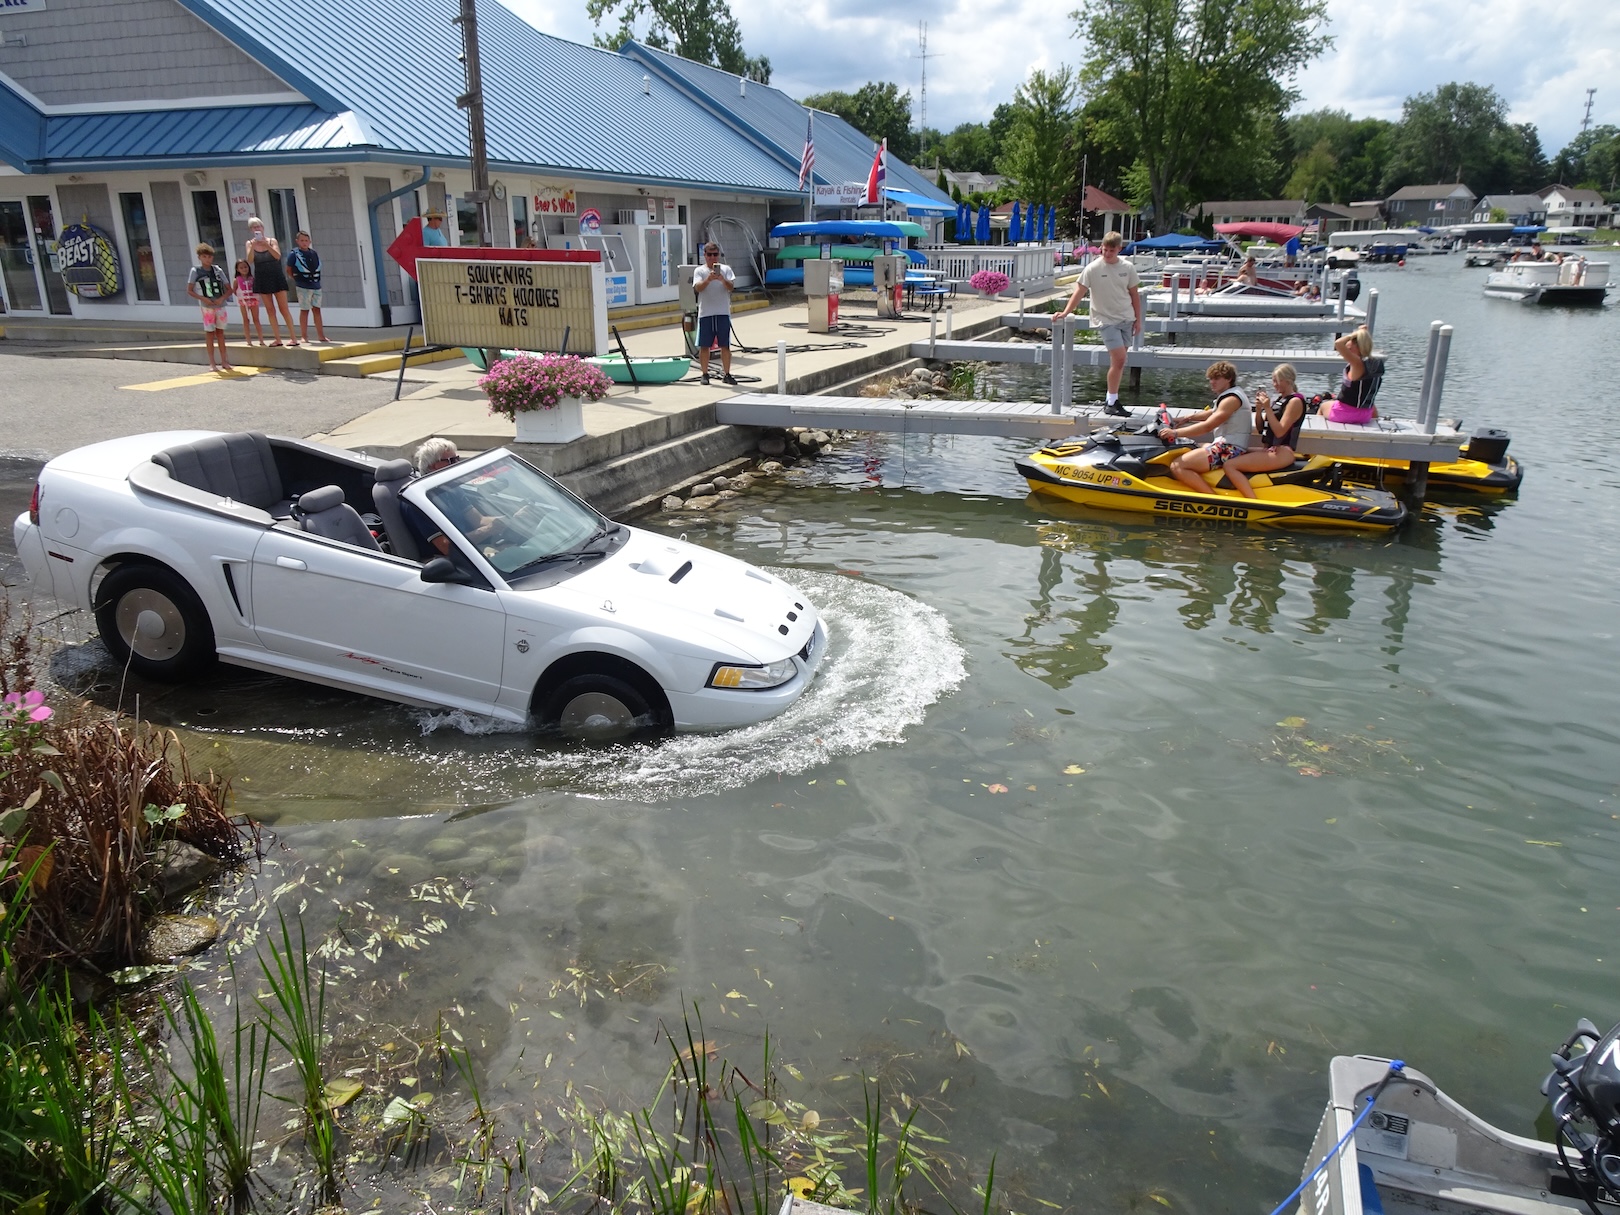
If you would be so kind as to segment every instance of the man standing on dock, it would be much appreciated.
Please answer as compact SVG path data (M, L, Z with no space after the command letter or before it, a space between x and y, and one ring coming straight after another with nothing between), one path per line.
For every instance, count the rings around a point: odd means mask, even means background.
M1143 318L1139 276L1133 264L1120 256L1124 237L1114 230L1103 237L1100 259L1092 262L1083 270L1068 302L1055 316L1059 319L1070 316L1088 292L1092 295L1090 310L1091 327L1099 332L1110 357L1104 413L1111 416L1129 416L1128 411L1118 403L1119 388L1129 345L1142 332Z
M726 385L737 385L731 371L731 296L735 283L735 275L730 267L720 262L721 251L717 243L711 241L704 247L704 264L695 271L693 284L699 303L698 342L700 366L700 382L707 386L710 381L709 369L711 348L717 341L721 348L722 380Z

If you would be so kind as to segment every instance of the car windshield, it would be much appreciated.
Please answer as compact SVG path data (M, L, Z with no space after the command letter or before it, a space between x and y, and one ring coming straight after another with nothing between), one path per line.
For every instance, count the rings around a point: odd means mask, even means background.
M477 550L507 579L541 564L586 552L586 547L610 528L601 517L571 497L548 478L510 455L427 490L427 498Z

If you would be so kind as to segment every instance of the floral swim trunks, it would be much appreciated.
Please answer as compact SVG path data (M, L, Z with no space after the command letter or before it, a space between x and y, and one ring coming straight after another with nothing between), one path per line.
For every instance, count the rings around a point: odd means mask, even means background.
M1225 462L1245 453L1247 449L1239 446L1223 438L1217 438L1208 445L1207 457L1210 470L1214 470L1223 466Z

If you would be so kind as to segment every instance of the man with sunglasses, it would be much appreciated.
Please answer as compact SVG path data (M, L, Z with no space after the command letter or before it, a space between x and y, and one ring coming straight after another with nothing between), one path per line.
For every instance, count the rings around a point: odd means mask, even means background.
M701 384L708 385L711 348L717 341L721 348L722 382L734 386L738 383L731 373L731 296L735 286L735 275L730 266L720 263L720 247L712 241L704 246L704 264L694 272L693 285L698 298L698 340Z

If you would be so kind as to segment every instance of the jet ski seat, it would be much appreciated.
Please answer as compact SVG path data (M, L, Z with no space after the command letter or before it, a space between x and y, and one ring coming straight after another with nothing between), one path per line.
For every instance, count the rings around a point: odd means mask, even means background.
M263 433L250 431L212 436L155 453L151 460L167 471L173 480L196 489L264 510L276 517L288 517L291 509L269 440Z
M373 551L380 551L380 546L357 512L344 499L344 492L340 486L330 485L303 494L298 500L294 515L298 520L301 531Z

